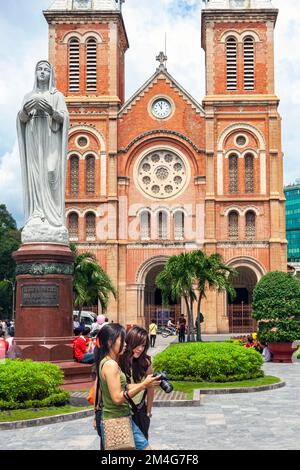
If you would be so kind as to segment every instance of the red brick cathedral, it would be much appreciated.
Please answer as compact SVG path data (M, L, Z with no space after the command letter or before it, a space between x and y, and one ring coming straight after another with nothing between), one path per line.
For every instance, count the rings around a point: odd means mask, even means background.
M162 307L161 292L155 287L155 278L163 268L169 256L196 249L202 249L208 254L219 252L230 266L235 267L239 274L235 281L237 297L233 303L224 293L210 292L203 308L205 333L251 330L251 306L253 289L262 276L271 270L286 271L285 206L283 188L283 156L281 148L281 120L274 88L274 29L278 13L269 0L206 0L202 13L202 46L205 52L206 95L201 106L168 72L164 53L158 54L156 72L125 102L125 53L128 48L128 40L122 14L122 0L56 0L44 14L49 25L49 60L56 68L57 88L65 94L71 117L69 144L66 198L67 220L71 238L81 251L94 252L118 289L118 299L110 303L109 318L124 324L147 324L151 316L167 315ZM185 306L176 304L170 306L171 316L177 315ZM193 44L188 53L193 54Z

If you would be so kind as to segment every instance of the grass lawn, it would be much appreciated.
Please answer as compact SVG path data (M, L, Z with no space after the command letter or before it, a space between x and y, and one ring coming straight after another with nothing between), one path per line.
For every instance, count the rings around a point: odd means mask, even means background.
M0 422L9 422L16 421L27 420L45 417L53 416L81 411L91 408L87 407L77 407L66 405L67 406L35 409L20 410L0 411Z
M208 389L233 388L244 388L275 384L281 381L281 379L277 377L271 376L266 376L261 378L249 380L233 382L218 383L198 382L172 382L175 391L181 391L188 394L188 399L192 399L194 389Z

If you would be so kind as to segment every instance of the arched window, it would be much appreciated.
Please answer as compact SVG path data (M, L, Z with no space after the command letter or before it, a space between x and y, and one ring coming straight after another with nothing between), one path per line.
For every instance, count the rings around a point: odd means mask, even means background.
M238 225L239 223L239 216L238 212L234 211L231 211L228 218L229 225L228 223L228 231L229 239L233 240L237 240L239 235Z
M74 212L70 214L68 218L68 222L69 236L71 240L78 240L78 214Z
M79 70L80 62L79 60L80 56L80 44L78 38L72 38L69 42L69 92L78 92L80 88L80 68Z
M229 192L232 193L237 193L238 191L238 156L234 154L233 154L229 156Z
M237 88L237 42L235 38L233 37L229 37L226 42L226 52L227 74L227 90L236 90Z
M167 239L168 233L167 234L168 224L168 220L167 215L166 213L161 211L161 212L158 213L158 239L162 239L163 240Z
M244 86L245 90L254 90L254 77L255 79L254 70L254 39L250 36L245 38L243 46L244 52Z
M89 212L89 213L86 214L85 222L86 220L86 239L95 239L96 237L96 218L94 213Z
M247 154L245 157L245 191L248 193L253 193L254 191L254 158L252 154Z
M91 194L95 193L95 157L92 155L88 155L86 158L86 193Z
M246 214L246 231L245 229L247 239L255 239L256 233L256 214L252 211L248 211Z
M147 240L151 238L151 216L149 212L147 211L143 211L140 216L140 221L141 239L143 240Z
M79 191L79 158L76 156L71 156L70 161L70 191L72 195L78 195Z
M89 38L86 43L86 91L97 91L97 41L93 38Z
M184 239L184 233L185 217L183 212L181 211L177 211L174 215L174 236L175 240L180 240Z

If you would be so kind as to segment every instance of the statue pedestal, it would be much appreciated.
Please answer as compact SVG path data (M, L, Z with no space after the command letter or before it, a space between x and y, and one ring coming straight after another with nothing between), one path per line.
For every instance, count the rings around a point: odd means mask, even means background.
M31 359L35 361L65 361L73 359L73 313L72 288L74 255L68 246L47 244L25 244L17 251L12 254L17 266L16 318L15 323L15 341L18 352L22 359Z

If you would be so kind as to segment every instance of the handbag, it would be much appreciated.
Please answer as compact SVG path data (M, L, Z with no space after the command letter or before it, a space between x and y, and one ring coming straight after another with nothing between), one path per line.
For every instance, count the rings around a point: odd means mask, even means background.
M104 435L104 449L112 451L117 450L136 450L135 443L132 428L132 422L130 417L123 417L121 418L116 418L103 421Z

